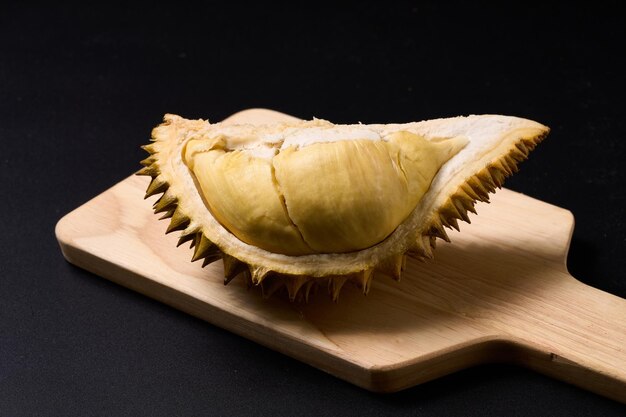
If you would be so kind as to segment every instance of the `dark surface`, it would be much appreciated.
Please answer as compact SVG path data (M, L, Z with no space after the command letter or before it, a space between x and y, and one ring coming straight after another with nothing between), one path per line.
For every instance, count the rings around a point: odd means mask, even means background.
M0 167L3 201L0 219L0 416L178 415L502 415L625 416L625 406L513 365L482 365L393 395L375 395L81 270L65 262L55 240L54 225L61 216L135 171L144 154L139 148L165 112L217 121L243 108L267 107L305 118L322 117L337 122L397 122L473 113L511 114L535 119L552 127L551 134L506 186L573 211L577 222L568 263L572 274L590 285L626 298L625 252L626 124L624 120L626 24L617 7L476 7L445 8L431 5L357 6L329 9L300 6L175 6L173 1L163 7L85 6L39 8L0 5Z

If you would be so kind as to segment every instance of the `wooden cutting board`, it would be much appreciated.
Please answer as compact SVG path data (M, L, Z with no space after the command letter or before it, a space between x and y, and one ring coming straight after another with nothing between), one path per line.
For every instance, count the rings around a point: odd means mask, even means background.
M371 391L394 392L482 362L511 361L626 403L626 300L582 284L567 273L566 257L575 219L569 211L505 189L497 191L490 204L479 204L471 225L462 224L462 233L451 233L452 244L439 242L434 261L424 263L409 259L401 282L376 278L367 297L355 288L345 287L337 304L321 291L306 304L291 303L279 297L264 300L258 291L236 281L224 287L221 261L202 269L199 263L190 263L192 252L186 245L176 248L177 233L164 235L168 221L159 221L150 208L156 197L143 201L148 178L131 176L60 219L55 230L63 253L69 262L226 329L305 362ZM255 108L235 114L229 121L256 123L291 119L288 115Z

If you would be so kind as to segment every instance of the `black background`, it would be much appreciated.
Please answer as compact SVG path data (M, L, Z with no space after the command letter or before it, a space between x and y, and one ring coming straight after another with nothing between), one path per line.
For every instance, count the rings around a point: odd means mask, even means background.
M396 394L372 394L65 263L56 243L53 226L61 216L136 171L152 127L168 112L216 121L247 107L267 107L305 118L319 117L342 123L397 122L474 113L499 113L527 117L551 126L551 134L506 186L572 211L577 221L569 259L571 273L590 285L626 298L624 162L626 127L624 120L626 21L616 4L543 6L439 5L416 3L360 4L322 8L311 3L301 5L169 4L144 6L75 4L59 7L0 5L0 215L0 416L43 415L381 415L507 415L626 416L624 405L512 365L481 365Z

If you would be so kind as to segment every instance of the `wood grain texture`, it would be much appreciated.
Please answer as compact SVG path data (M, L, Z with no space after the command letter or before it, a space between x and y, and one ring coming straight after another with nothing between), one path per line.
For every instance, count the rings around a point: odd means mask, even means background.
M220 261L203 268L189 261L193 252L185 245L176 249L177 233L165 235L167 221L159 221L150 209L155 198L142 200L149 179L133 175L62 218L55 229L63 254L69 262L245 337L310 364L367 389L384 392L399 390L481 362L511 361L626 403L626 300L582 284L568 274L565 263L574 221L571 212L505 189L498 191L490 204L477 204L478 216L472 216L472 225L462 225L462 233L451 233L452 244L439 242L434 261L424 263L409 259L401 283L377 277L367 297L354 288L344 288L338 303L333 303L326 294L316 294L308 304L291 303L281 298L263 299L258 292L236 281L224 287ZM291 117L270 110L252 109L233 115L228 121L257 123L284 120Z

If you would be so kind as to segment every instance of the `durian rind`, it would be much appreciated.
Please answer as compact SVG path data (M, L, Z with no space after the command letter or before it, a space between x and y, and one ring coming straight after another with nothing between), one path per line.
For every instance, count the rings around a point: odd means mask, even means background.
M408 217L383 241L369 248L349 253L327 253L293 256L268 251L241 241L221 225L210 213L189 169L183 161L184 146L196 133L212 125L203 120L188 120L176 115L166 114L163 123L152 131L152 143L143 148L151 155L141 163L145 166L138 174L153 177L145 197L164 193L154 205L155 213L165 213L164 218L172 217L167 232L182 230L179 244L191 241L194 248L193 261L204 259L204 265L223 258L226 283L238 276L243 276L249 284L261 286L266 297L281 288L286 288L290 299L307 299L315 285L327 285L332 298L336 299L344 283L351 282L367 293L375 271L399 280L405 261L405 253L423 260L432 258L436 237L449 241L445 228L458 228L458 219L469 222L468 211L473 212L476 201L488 201L488 194L501 187L505 178L517 171L517 166L548 133L549 129L541 124L517 117L494 115L477 115L424 121L399 125L373 125L381 131L406 131L432 138L466 137L469 143L439 169L428 190ZM322 120L302 123L329 123Z

